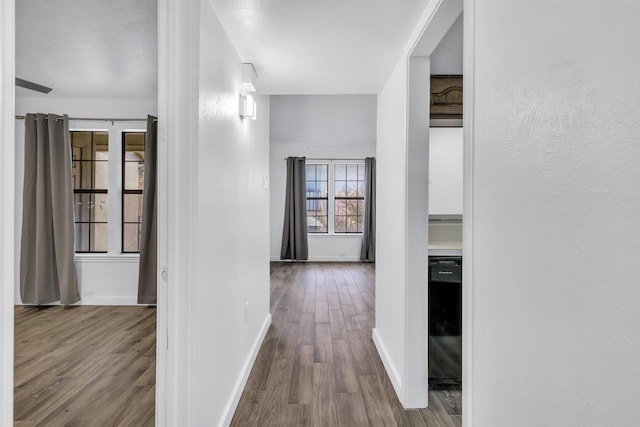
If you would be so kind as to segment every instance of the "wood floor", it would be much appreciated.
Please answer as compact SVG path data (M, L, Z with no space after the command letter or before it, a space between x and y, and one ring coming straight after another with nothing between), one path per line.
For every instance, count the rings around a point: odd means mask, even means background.
M374 322L374 268L371 264L319 263L273 263L271 267L271 302L272 324L262 345L233 419L232 426L404 426L459 427L461 423L461 393L458 385L442 385L429 391L429 409L405 411L398 400L371 339Z
M155 346L156 308L136 307L90 306L36 308L16 306L15 311L14 426L153 426L155 409Z

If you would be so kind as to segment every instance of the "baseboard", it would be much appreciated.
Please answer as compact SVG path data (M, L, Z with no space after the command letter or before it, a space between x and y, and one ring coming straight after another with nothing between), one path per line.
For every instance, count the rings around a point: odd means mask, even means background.
M399 400L402 402L404 399L401 379L395 366L389 357L388 352L376 328L374 328L372 332L372 339L385 368Z
M81 300L71 305L93 305L100 306L98 305L111 306L146 306L150 304L137 304L137 296L122 297L116 296L108 296L104 297L98 296L84 296ZM14 296L14 305L23 305L19 296ZM61 305L60 302L53 302L45 305Z
M235 386L230 399L225 408L222 420L219 426L229 426L231 422L249 376L263 341L271 324L271 314L268 314L254 343L242 369L241 374Z
M359 256L341 257L343 256L318 256L316 257L309 257L308 262L361 262ZM272 262L289 262L286 260L282 260L278 257L271 257L270 260Z

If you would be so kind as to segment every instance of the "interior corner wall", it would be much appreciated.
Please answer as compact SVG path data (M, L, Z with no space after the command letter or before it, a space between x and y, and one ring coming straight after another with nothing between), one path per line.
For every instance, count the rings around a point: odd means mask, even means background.
M13 368L14 356L13 352L14 340L13 285L14 277L14 245L13 241L14 219L13 209L15 176L14 172L15 148L11 142L14 138L14 129L15 57L14 53L15 25L15 1L10 0L0 2L0 142L0 210L0 425L13 425Z
M375 300L376 320L373 334L376 345L391 380L401 401L403 397L402 389L405 366L405 265L406 250L405 241L406 222L407 126L407 58L399 62L378 97L377 152L377 211L376 262Z
M157 99L110 99L39 97L17 97L15 103L16 114L21 115L38 112L47 113L67 114L71 117L90 117L145 118L144 122L70 121L70 129L107 130L109 133L110 150L111 159L121 156L121 133L126 130L145 130L147 114L157 115L158 109ZM109 254L76 254L76 261L81 300L78 304L91 305L137 305L138 270L139 258L136 254L120 254L119 244L121 237L120 228L109 227ZM15 127L15 255L15 271L19 272L22 211L22 190L24 171L24 120L15 120ZM119 162L109 162L110 187L113 188L121 175ZM121 195L111 192L109 196L109 214L121 211ZM14 281L14 304L20 304L19 273Z
M270 296L268 187L264 185L269 173L269 100L267 96L254 96L257 106L257 120L240 119L238 107L242 86L242 61L217 18L208 0L201 0L199 21L199 135L189 146L194 159L189 166L193 177L192 187L181 190L191 192L193 206L183 206L190 211L193 222L182 227L191 237L192 252L189 276L191 292L188 296L188 321L181 333L188 334L188 381L187 426L227 425L230 421L262 340L270 324L269 304Z
M472 410L464 424L473 427L602 426L632 426L640 421L640 294L638 290L640 243L640 54L636 41L640 39L639 2L590 0L577 2L495 0L490 2L473 1L474 54L473 153L473 252L472 263L473 308Z
M325 159L360 159L376 156L376 95L272 95L270 102L270 238L270 255L272 261L279 260L283 228L286 178L286 165L285 158L291 156L302 156ZM362 235L357 235L309 235L309 261L360 261Z

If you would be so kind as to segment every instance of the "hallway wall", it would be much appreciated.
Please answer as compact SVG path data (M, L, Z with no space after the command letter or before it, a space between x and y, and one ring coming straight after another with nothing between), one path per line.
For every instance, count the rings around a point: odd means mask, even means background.
M474 104L465 107L465 120L472 111L473 197L466 200L465 216L471 208L472 223L464 243L472 243L473 258L464 260L472 275L473 299L466 325L473 325L472 371L471 410L464 425L477 427L538 426L632 426L640 420L640 310L640 294L638 290L640 241L640 92L639 2L590 0L577 2L491 0L465 3L465 23L474 22L466 42L474 40L474 56L465 56L465 83L474 81Z

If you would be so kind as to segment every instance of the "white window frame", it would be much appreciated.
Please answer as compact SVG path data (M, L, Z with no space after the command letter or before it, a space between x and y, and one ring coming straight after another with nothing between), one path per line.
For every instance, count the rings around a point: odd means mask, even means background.
M335 232L335 165L343 165L356 164L364 166L365 162L364 159L360 160L328 159L314 159L310 160L306 160L305 164L312 165L328 165L328 182L327 197L328 233L321 233L307 232L307 236L362 236L363 232L357 233Z
M108 214L107 221L108 233L108 248L107 253L75 253L76 259L114 258L139 258L139 253L122 253L122 246L122 220L123 210L122 212L123 189L124 185L122 175L123 133L130 132L147 132L145 121L119 121L110 122L100 121L76 121L70 120L69 132L107 132L109 148L108 153L109 157Z

